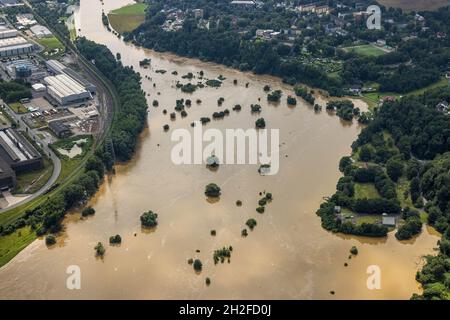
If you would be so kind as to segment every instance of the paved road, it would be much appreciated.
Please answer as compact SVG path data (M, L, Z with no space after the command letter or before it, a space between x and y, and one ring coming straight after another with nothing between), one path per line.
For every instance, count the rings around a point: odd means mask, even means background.
M59 177L61 170L61 161L56 155L48 146L46 141L37 136L36 132L32 129L22 120L22 116L15 114L5 103L5 107L1 110L6 113L17 122L19 128L27 133L41 148L52 161L54 166L52 175L45 185L41 189L34 193L30 196L12 205L2 209L0 209L0 214L6 211L8 211L30 201L31 201L42 195L49 190Z

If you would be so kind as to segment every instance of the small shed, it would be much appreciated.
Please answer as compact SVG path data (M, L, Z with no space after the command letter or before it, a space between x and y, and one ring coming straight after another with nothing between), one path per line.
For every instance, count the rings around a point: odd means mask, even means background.
M388 214L383 214L382 220L382 224L389 227L396 227L396 217L390 216L386 215Z

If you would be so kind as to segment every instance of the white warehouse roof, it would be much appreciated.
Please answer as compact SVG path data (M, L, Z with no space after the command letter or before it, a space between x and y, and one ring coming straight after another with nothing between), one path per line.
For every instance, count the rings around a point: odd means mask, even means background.
M51 36L52 34L48 28L44 26L40 25L35 25L29 28L33 32L33 34L39 38L42 38Z
M65 104L85 100L92 98L90 92L85 89L81 84L74 80L70 77L64 74L60 74L55 76L51 76L44 78L44 81L47 85L47 92L60 103Z
M46 86L41 83L37 83L32 85L33 90L38 91L36 92L43 91L46 89Z
M87 92L79 83L75 81L71 78L64 74L59 75L46 77L44 80L48 85L53 87L61 96L67 96L77 94L81 94Z

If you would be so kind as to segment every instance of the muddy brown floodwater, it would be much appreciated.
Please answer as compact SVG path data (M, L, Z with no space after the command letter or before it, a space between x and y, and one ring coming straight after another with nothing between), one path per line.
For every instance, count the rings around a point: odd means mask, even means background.
M414 279L423 255L432 253L439 236L425 226L421 235L408 243L397 242L392 232L386 239L372 239L342 236L326 232L315 213L324 196L332 194L339 178L338 160L351 152L351 146L361 129L357 124L347 124L324 111L318 114L302 101L295 107L287 107L285 98L292 90L275 78L244 73L212 64L149 51L124 43L102 26L101 17L102 7L106 12L130 2L125 0L105 0L103 7L100 1L82 0L75 22L83 36L108 46L114 54L120 52L124 65L131 65L144 76L148 75L153 80L143 79L143 88L149 95L149 128L143 132L137 154L131 162L117 167L117 174L105 182L90 204L97 210L94 217L81 221L79 213L71 213L65 220L65 231L54 248L46 248L43 239L38 239L0 270L0 298L150 299L407 299L420 289ZM256 165L223 165L215 173L200 165L175 166L170 159L171 147L170 132L164 132L161 127L168 122L172 129L189 128L191 122L218 110L217 98L225 97L223 109L240 103L244 109L239 113L232 111L230 117L209 123L205 128L252 128L258 116L250 114L249 105L261 98L262 114L269 128L280 128L280 170L277 175L260 177ZM188 72L197 73L204 70L206 78L214 78L221 74L227 78L220 89L204 88L189 96L174 88L175 82ZM165 108L172 111L178 98L202 99L203 103L187 109L188 117L172 121L161 112ZM141 231L139 215L148 209L159 213L159 226L151 233ZM99 240L107 245L110 235L121 234L123 242L120 247L107 246L104 260L95 259L93 248ZM67 267L74 264L81 268L81 290L66 289ZM381 290L367 289L367 268L373 264L381 269ZM263 90L265 84L284 90L284 97L279 105L268 105ZM230 263L213 265L213 250L230 245L234 247ZM208 203L203 194L205 185L215 181L222 189L222 196L217 203ZM272 192L274 199L262 216L255 212L260 191ZM258 226L243 239L240 234L248 218L256 218ZM186 260L197 257L203 262L203 272L198 276ZM152 67L145 71L137 63L145 57L152 58ZM348 261L349 250L355 244L360 254ZM159 108L150 107L153 99L159 99ZM158 68L168 70L165 75L154 73ZM205 286L205 277L211 278L211 286ZM235 200L243 200L242 207L236 207ZM218 231L214 238L210 234L211 229ZM178 77L170 74L178 70Z

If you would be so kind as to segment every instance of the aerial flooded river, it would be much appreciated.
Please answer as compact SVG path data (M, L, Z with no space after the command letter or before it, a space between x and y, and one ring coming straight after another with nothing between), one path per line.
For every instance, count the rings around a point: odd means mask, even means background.
M117 167L116 175L107 179L91 203L97 213L91 218L81 219L79 213L69 214L64 223L65 229L56 246L48 248L42 239L38 239L0 270L0 298L147 299L407 299L420 289L414 279L423 255L432 253L439 236L425 226L421 235L408 243L397 242L392 232L386 239L368 239L332 234L322 229L320 219L315 213L324 197L333 193L339 177L338 162L342 156L350 154L350 146L362 128L356 123L348 124L324 111L317 113L301 99L296 107L287 107L286 98L293 90L275 78L244 73L216 65L145 50L125 43L104 28L101 19L102 8L107 12L131 2L127 0L105 0L103 6L100 1L82 0L75 20L80 34L94 41L107 45L114 54L120 52L124 64L133 66L143 77L143 88L148 94L149 107L148 128L142 134L137 154L131 162ZM260 177L256 165L221 165L217 171L210 171L203 165L174 165L170 156L174 143L170 140L171 131L177 128L192 130L189 123L226 108L230 109L240 103L244 109L220 120L214 120L202 129L253 128L256 118L265 117L268 129L280 128L280 169L277 175ZM190 71L196 76L201 69L211 79L223 74L226 79L220 89L206 87L188 95L175 88L175 82ZM176 100L189 97L193 102L186 118L178 117L174 122L161 112L164 108L172 113ZM141 231L139 216L148 209L158 213L159 226L151 232ZM81 269L81 290L70 290L66 288L67 268L73 264ZM381 290L369 290L367 286L367 268L373 265L379 266L381 273ZM284 91L282 102L276 105L268 105L263 88L266 84ZM214 265L213 250L232 245L233 249L230 263ZM204 195L204 187L211 182L217 183L223 189L220 201L209 203ZM255 211L262 191L272 192L274 199L263 215ZM257 219L257 226L245 239L240 235L248 218ZM95 258L94 247L99 240L105 244L106 252L104 259ZM198 257L203 263L203 271L197 275L187 260ZM116 234L122 235L122 246L116 247L107 246L109 237ZM250 114L249 104L260 103L263 109L259 116ZM151 69L139 68L139 61L146 57L152 59ZM359 250L358 256L348 260L349 250L354 244ZM216 107L218 97L225 97L223 108ZM159 108L151 107L153 99L159 100ZM170 131L165 133L161 127L170 123ZM211 286L205 286L205 277L211 278ZM159 69L168 70L165 74L154 73ZM236 200L242 200L243 206L236 207ZM218 233L214 238L209 233L214 229ZM194 102L198 99L204 101L199 106ZM319 98L319 104L325 105L326 101ZM363 103L355 101L363 109ZM176 69L178 76L172 74Z

